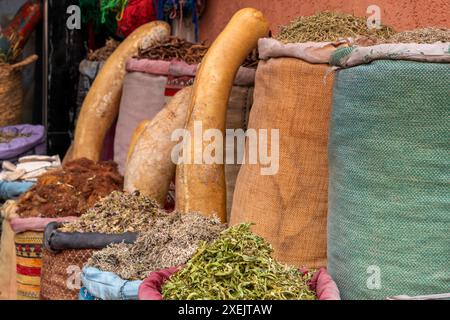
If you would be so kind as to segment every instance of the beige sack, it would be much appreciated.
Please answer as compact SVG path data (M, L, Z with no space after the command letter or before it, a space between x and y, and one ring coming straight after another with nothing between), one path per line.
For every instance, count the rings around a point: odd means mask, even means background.
M0 300L15 300L17 295L16 282L16 256L14 240L14 233L11 228L8 220L4 220L2 224L2 229L0 247Z
M325 77L328 66L324 64L311 64L295 58L278 58L260 62L256 76L254 102L250 116L249 128L260 129L279 129L280 144L279 149L279 169L276 175L260 175L261 165L243 164L237 179L230 224L245 222L257 223L252 229L266 239L273 245L275 257L285 263L312 268L326 266L326 233L328 176L327 165L327 148L329 115L331 107L333 76ZM269 138L268 150L271 150Z

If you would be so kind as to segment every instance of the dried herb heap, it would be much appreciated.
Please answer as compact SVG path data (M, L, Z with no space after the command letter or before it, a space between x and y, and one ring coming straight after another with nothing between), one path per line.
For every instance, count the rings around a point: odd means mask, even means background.
M208 243L216 239L225 227L217 218L211 218L198 214L165 213L160 215L146 231L141 233L134 244L114 244L104 249L93 254L87 264L105 271L112 272L127 280L145 279L150 272L174 266L182 265L188 261L196 251L200 242L203 241Z
M349 14L330 12L321 12L311 16L302 16L291 22L289 25L282 27L280 32L276 37L277 40L286 43L293 43L313 41L318 42L332 42L342 38L346 38L351 37L355 38L359 36L374 37L381 40L389 38L394 33L393 29L386 26L381 26L381 29L368 29L367 24L367 18L363 17L357 17Z
M144 49L140 49L137 58L142 59L162 60L166 61L170 61L174 59L180 59L184 61L189 64L199 64L208 50L208 46L201 44L194 44L182 39L174 37L170 37L168 41L163 43L158 43L154 45Z
M308 287L307 283L313 276L309 273L304 275L295 268L286 266L275 261L271 255L273 251L271 245L262 238L254 234L250 230L251 224L240 224L224 231L217 240L210 244L202 243L196 253L186 266L171 277L163 286L162 291L164 299L171 300L198 300L202 299L221 300L232 300L236 299L257 300L270 299L315 300L315 294Z
M106 196L115 190L119 190L123 188L123 178L118 172L116 163L110 162L104 162L96 163L87 159L83 158L69 162L61 169L51 171L40 176L36 184L18 199L18 214L22 217L54 217L79 216L84 213L86 209L94 205L97 201Z
M88 54L88 60L91 61L106 61L109 57L116 49L120 44L120 42L111 38L106 41L106 45L105 46L94 51L90 51Z
M139 232L143 230L153 223L152 221L159 215L162 210L156 201L137 192L131 194L118 191L114 191L109 195L102 199L89 209L76 221L68 223L63 226L59 230L63 232L95 232L111 234L112 233Z
M0 143L8 143L17 138L26 137L32 136L30 135L32 134L28 134L18 133L14 132L0 131Z
M422 28L408 31L400 32L392 36L387 42L394 43L420 43L431 44L437 42L450 42L450 29L446 28Z

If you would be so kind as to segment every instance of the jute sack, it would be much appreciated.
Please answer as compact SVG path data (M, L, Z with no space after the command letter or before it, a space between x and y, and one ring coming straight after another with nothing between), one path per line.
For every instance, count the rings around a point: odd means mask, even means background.
M261 169L267 165L243 163L237 179L231 216L231 225L245 222L255 222L253 230L273 244L275 258L289 264L311 268L326 266L326 232L328 169L327 156L328 126L331 103L333 75L326 77L328 67L326 63L330 53L336 49L333 44L304 45L300 44L283 45L272 39L261 39L259 43L260 56L269 60L259 62L256 75L254 101L250 114L249 129L268 129L268 152L272 149L270 129L279 129L279 169L274 175L261 175ZM312 64L296 57L308 58L307 53L322 64ZM247 139L246 154L249 150L249 144ZM272 54L281 58L271 58Z
M16 288L16 259L14 241L14 233L11 228L8 220L4 220L2 224L2 228L0 248L0 300L15 300L17 295Z
M119 171L122 175L125 171L126 159L132 135L139 123L144 120L151 119L163 108L165 104L176 92L192 83L197 65L189 65L182 61L174 61L170 62L166 61L130 58L127 62L127 75L125 76L120 105L120 109L116 127L114 142L114 161L118 163Z
M412 296L450 293L450 199L449 194L450 124L449 117L450 95L450 43L421 45L417 44L393 44L353 49L341 49L331 56L333 65L342 68L337 71L334 88L329 147L330 180L329 189L328 268L340 289L343 299L384 299L389 296L405 295Z

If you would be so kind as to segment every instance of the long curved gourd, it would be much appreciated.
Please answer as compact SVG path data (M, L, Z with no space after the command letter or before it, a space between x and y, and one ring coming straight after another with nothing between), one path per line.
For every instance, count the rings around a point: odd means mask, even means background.
M159 21L154 21L141 26L137 29L125 39L108 59L98 74L83 103L77 123L75 134L72 157L73 159L85 157L94 161L100 160L101 151L106 133L116 118L118 113L124 77L126 73L126 60L130 57L137 54L139 46L145 43L147 46L160 41L163 41L170 36L170 27L167 23Z
M236 73L248 54L256 47L258 39L267 35L269 31L269 24L260 11L250 8L246 8L237 12L211 46L202 62L194 84L194 91L190 107L190 116L186 126L193 138L194 134L194 122L201 121L203 131L212 128L218 129L224 132L228 99ZM197 212L207 215L217 215L224 223L226 219L226 188L223 164L179 164L176 170L176 209L182 212ZM191 159L194 159L195 150L191 148ZM203 149L209 142L203 142Z
M129 158L127 162L125 173L124 187L125 191L130 192L137 190L142 194L146 195L154 199L163 205L171 182L175 174L176 165L172 158L172 151L179 141L172 141L172 133L177 129L183 129L185 125L190 101L192 93L192 87L186 87L177 93L166 105L152 120L142 122L136 129L130 144L129 151Z

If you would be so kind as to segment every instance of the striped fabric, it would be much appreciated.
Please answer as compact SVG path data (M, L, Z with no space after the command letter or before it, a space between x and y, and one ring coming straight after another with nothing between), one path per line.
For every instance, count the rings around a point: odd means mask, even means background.
M43 243L43 232L25 232L16 234L15 239L16 254L17 290L17 300L39 300L40 288L40 279L42 263L41 255Z

